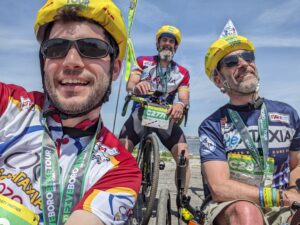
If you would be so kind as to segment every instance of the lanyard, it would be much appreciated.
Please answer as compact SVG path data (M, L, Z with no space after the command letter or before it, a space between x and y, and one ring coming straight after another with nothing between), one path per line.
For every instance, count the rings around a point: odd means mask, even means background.
M66 173L66 177L64 181L60 174L60 169L56 146L52 139L46 122L46 118L43 119L44 130L42 147L41 166L41 192L42 198L44 225L59 225L63 224L67 221L73 210L73 207L78 203L82 196L85 182L85 177L91 157L95 143L97 134L99 133L101 126L101 121L99 120L96 131L92 139L84 149L76 158L72 165L70 165Z
M269 142L268 131L269 123L267 110L265 105L263 102L261 109L260 116L258 120L258 127L260 139L260 141L263 151L263 161L261 158L258 150L256 146L247 129L247 128L239 114L235 111L228 109L229 117L230 115L231 120L241 136L242 139L245 145L249 150L251 155L254 159L260 168L265 174L267 170L267 161L269 153L268 142Z
M157 71L156 69L157 74L160 79L162 87L162 91L165 95L167 92L168 78L169 78L171 70L171 63L168 64L166 72L163 72L159 61L158 59L157 66Z

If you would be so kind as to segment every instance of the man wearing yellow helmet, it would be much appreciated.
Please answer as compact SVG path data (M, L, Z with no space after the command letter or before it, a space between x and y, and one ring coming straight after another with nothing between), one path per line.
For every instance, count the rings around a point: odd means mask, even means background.
M189 79L190 79L188 70L174 61L173 62L173 57L181 41L181 35L179 29L173 26L165 25L160 28L156 34L156 44L158 55L152 56L141 56L137 58L138 68L133 69L127 84L127 91L139 95L147 95L149 98L148 92L158 91L163 93L163 100L171 105L169 112L170 117L172 120L168 130L164 130L160 129L156 131L158 136L165 147L170 150L177 164L181 150L185 150L185 155L188 160L188 152L186 140L183 132L178 123L183 115L185 109L189 104ZM131 151L141 138L142 132L141 120L137 116L142 110L138 104L134 104L132 113L128 120L125 123L122 129L119 137L121 142L125 144L126 148ZM186 173L186 180L185 193L187 192L189 183L190 173L189 165L187 166ZM175 97L178 92L178 101L174 102Z
M0 217L10 224L78 225L86 223L95 225L110 224L124 224L134 205L141 181L141 175L134 159L112 133L104 126L100 115L101 105L108 100L112 81L118 77L126 48L127 34L121 13L117 6L110 0L71 1L67 0L49 0L38 12L34 28L40 45L40 61L44 93L36 92L28 92L22 87L0 83L0 131L1 147L0 168L1 174Z
M229 35L222 36L210 46L205 58L205 67L207 75L221 91L229 96L230 101L202 122L199 128L201 162L205 186L205 194L213 199L204 206L204 212L207 214L205 224L220 224L224 225L235 224L251 224L262 225L287 223L291 221L293 213L290 207L294 201L300 202L300 193L295 188L295 182L300 176L300 121L297 112L290 106L284 103L261 98L258 93L259 78L255 62L254 51L254 46L247 38L228 31L228 26L236 32L230 20L223 31Z

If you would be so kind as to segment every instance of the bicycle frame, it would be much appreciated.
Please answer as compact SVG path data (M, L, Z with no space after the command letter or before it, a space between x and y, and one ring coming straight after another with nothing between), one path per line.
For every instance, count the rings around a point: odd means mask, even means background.
M142 218L142 225L147 224L150 217L150 212L152 212L153 205L155 200L156 196L158 181L158 174L157 170L161 169L159 155L159 151L158 147L153 147L155 144L152 147L154 148L151 150L157 152L155 153L151 152L151 153L146 152L145 148L147 148L147 142L157 143L157 137L153 136L155 132L154 128L155 129L160 129L159 126L155 128L146 126L143 127L144 129L140 142L137 155L136 160L139 166L142 171L142 185L139 196L144 199L138 199L138 202L142 203L142 207L136 210L142 209L144 205L143 202L147 206L144 218ZM129 102L132 100L141 104L142 108L146 105L151 105L151 107L154 105L162 106L165 108L171 107L166 102L161 100L158 93L152 95L155 95L149 99L128 94L125 99L125 103L122 112L122 116L125 116ZM187 110L185 110L185 124L187 119ZM153 161L149 161L149 157L153 157ZM149 199L150 200L146 201L148 196L145 196L149 193ZM158 153L158 159L155 160L155 157ZM149 192L149 187L151 188ZM163 118L166 120L166 117Z
M192 225L203 224L205 216L203 212L199 209L197 208L193 208L190 204L190 198L188 198L184 197L184 193L185 179L186 179L185 174L186 164L186 160L184 156L186 150L182 150L179 159L178 167L177 172L178 170L177 177L177 185L178 189L177 194L177 205L179 217L178 218L178 224L181 224L182 219L181 208L185 208L193 215L193 219L189 221L189 224Z

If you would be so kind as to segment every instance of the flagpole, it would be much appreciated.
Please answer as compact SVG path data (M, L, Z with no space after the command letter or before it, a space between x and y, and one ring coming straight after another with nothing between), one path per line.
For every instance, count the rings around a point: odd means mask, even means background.
M135 57L133 48L132 43L130 39L131 31L136 8L137 2L137 0L131 0L130 5L130 7L128 15L128 38L127 43L129 43L127 48L126 51L126 57L127 59L125 63L126 71L125 79L127 80L129 76L128 75L129 72L127 71L130 66L132 56L134 56ZM121 76L121 82L120 80L119 86L117 98L117 101L115 110L113 126L112 132L114 133L115 129L117 114L119 102L120 95L122 84L123 79ZM122 69L121 74L123 74L124 70L124 66L122 66ZM128 51L130 54L130 56L128 56ZM135 61L135 58L132 60ZM133 50L133 55L132 53Z

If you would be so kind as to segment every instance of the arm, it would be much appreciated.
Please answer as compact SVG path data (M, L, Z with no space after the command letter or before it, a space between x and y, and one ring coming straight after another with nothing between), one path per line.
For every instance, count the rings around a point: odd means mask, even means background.
M97 216L89 212L82 210L77 210L73 212L68 220L65 224L66 225L79 225L86 224L88 220L88 224L91 225L105 225Z
M230 173L228 163L225 161L208 161L203 164L203 172L206 179L208 183L211 194L214 201L220 202L229 201L237 199L246 199L254 202L259 205L259 197L258 188L253 186L249 185L230 179Z
M293 187L296 185L295 182L296 180L300 178L300 152L298 151L290 151L290 164L291 170L289 187ZM284 192L283 196L284 202L285 205L289 205L293 204L294 201L299 202L300 202L300 194L299 190L297 191L296 187L295 188L291 188L290 190Z
M131 72L129 79L127 83L127 88L126 88L128 92L132 92L133 94L140 95L144 95L148 93L151 89L151 86L149 82L147 81L141 81L141 71L139 70L135 70Z
M229 201L237 199L246 199L255 202L260 206L259 199L258 187L256 187L249 185L230 179L230 174L229 170L228 163L224 161L208 161L203 164L203 169L204 175L207 180L212 197L214 201L220 202ZM284 206L291 206L294 201L300 202L300 194L295 191L297 190L285 190L283 193ZM291 181L295 182L296 179L300 177L299 165L299 161L291 172ZM296 152L292 152L291 154L294 155L293 159L295 159ZM291 161L297 161L296 159Z
M291 170L290 181L289 185L291 186L295 186L295 181L300 178L300 151L290 151L290 162Z
M179 102L175 102L171 107L169 110L169 114L171 118L172 118L174 122L176 122L180 120L184 112L185 107L188 105L189 105L189 91L188 87L184 88L179 88L178 92L178 96Z
M173 121L176 122L180 120L183 114L185 107L189 105L189 96L190 98L189 89L189 82L190 78L189 73L187 70L184 73L184 77L180 84L178 88L178 96L179 102L173 104L169 111L169 114Z

